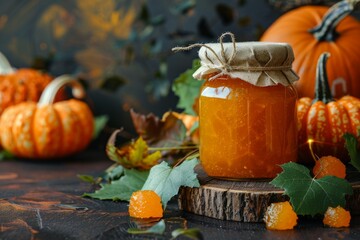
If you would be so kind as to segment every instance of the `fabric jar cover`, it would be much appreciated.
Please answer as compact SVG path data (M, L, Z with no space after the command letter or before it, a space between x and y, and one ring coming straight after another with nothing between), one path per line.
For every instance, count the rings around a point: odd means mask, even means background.
M221 43L215 43L201 44L199 55L201 62L201 66L193 75L194 78L199 79L204 79L207 74L216 74L209 79L211 80L221 75L227 75L233 78L239 78L254 85L263 87L281 84L285 86L291 85L295 81L299 79L297 75L291 68L294 58L294 54L290 45L286 43L254 42L237 42Z

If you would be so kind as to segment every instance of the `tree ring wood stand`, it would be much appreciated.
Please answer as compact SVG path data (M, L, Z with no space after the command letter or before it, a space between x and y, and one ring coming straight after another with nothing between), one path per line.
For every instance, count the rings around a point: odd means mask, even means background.
M232 181L215 179L207 176L200 166L195 168L200 184L200 188L193 188L185 187L180 189L178 201L179 209L200 215L223 220L228 220L244 222L262 222L266 209L271 203L288 200L287 196L283 195L284 191L271 185L268 181ZM347 197L347 209L350 209L351 214L360 214L360 181L352 179L350 181L353 187L354 194Z

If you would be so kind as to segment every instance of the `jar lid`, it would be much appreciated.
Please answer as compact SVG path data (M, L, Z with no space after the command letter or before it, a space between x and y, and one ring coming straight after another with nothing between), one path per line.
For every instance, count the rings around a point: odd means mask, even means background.
M223 34L219 43L200 44L199 56L201 61L201 66L193 75L194 78L199 79L204 79L207 74L216 74L210 80L221 75L228 75L233 78L238 78L257 86L270 86L280 84L287 86L300 78L297 75L292 69L292 63L294 59L294 54L290 45L286 43L254 42L235 42L232 34L233 42L227 43L223 43L222 40Z

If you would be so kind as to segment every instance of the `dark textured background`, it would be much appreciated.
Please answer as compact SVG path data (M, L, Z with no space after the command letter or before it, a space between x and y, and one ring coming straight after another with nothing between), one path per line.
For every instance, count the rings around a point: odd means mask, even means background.
M197 57L197 51L175 54L171 52L171 47L198 42L214 42L223 32L230 31L236 35L237 41L257 41L265 29L285 11L303 4L331 3L336 1L316 1L304 0L300 1L258 0L214 0L210 1L200 0L170 0L139 0L135 1L125 0L66 0L62 1L50 0L13 0L0 2L0 51L4 53L15 68L35 67L49 71L52 75L73 74L81 78L88 87L90 102L96 115L105 114L110 115L110 125L115 127L128 126L129 118L128 109L132 108L141 113L153 112L161 116L165 111L176 110L177 99L171 91L171 84L177 76L191 66L192 59Z

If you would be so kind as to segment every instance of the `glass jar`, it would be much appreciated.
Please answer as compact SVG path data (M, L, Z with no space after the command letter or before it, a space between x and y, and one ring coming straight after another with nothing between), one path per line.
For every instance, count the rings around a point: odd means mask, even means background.
M296 94L292 88L280 85L265 87L258 87L239 79L222 76L212 80L208 80L204 83L199 100L200 138L200 160L205 171L209 176L221 178L271 178L281 171L279 165L291 161L296 161L297 151L297 143L296 114L295 110Z
M284 163L297 160L297 129L296 104L297 94L291 83L298 79L289 66L294 58L290 46L280 47L276 44L260 43L250 43L238 46L233 55L231 67L223 72L209 70L207 62L210 54L200 54L210 50L207 48L199 53L202 63L203 69L199 69L193 76L206 79L201 91L199 101L200 161L206 173L212 177L230 179L274 178L281 170L280 165ZM237 57L236 52L241 52L241 48L251 48L251 51L244 51L249 55L240 54L240 61ZM231 53L231 45L224 45L222 51ZM262 62L261 54L265 55ZM216 46L212 46L216 51Z

